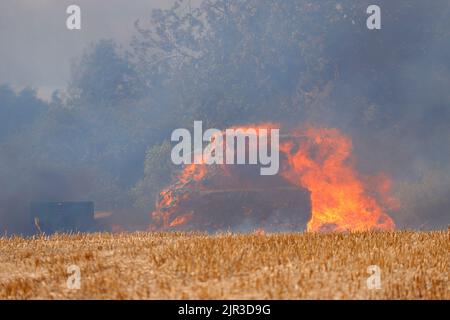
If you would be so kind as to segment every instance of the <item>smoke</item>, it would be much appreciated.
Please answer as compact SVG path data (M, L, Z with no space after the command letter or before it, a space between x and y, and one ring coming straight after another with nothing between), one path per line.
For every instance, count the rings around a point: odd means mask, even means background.
M80 0L75 2L82 10L82 32L72 32L66 29L66 8L75 3L71 0L41 0L37 1L23 0L2 0L0 4L0 55L0 83L8 83L15 87L33 86L39 88L38 93L47 99L51 98L51 92L56 89L64 89L71 76L70 71L71 61L79 57L90 43L105 38L114 38L120 43L127 43L134 32L133 24L136 19L149 15L152 9L171 6L173 0L134 0L132 4L124 0L106 0L100 1Z
M134 228L145 228L159 192L168 185L176 172L170 163L170 146L167 142L173 129L190 127L194 120L203 120L206 126L222 129L240 124L273 121L288 126L307 122L338 129L351 138L358 172L369 175L384 172L393 179L394 194L401 202L401 208L390 213L399 228L441 228L447 226L450 194L450 65L449 58L450 3L445 0L426 2L419 0L377 1L382 10L382 30L369 31L366 27L366 8L372 1L253 0L243 1L210 0L195 5L189 1L180 1L173 9L144 14L146 6L142 1L125 4L129 10L123 11L119 1L80 2L89 14L85 16L89 32L69 35L60 29L56 11L63 10L65 3L48 0L38 8L30 3L2 1L0 41L4 44L13 34L13 44L0 46L0 82L13 86L63 86L71 78L64 92L55 92L48 102L41 101L31 89L17 93L3 86L0 91L0 232L29 233L28 208L31 201L94 200L98 209L116 212L122 223ZM20 12L21 29L14 27L13 16L6 12ZM242 230L251 228L253 221L242 218ZM40 20L51 21L40 29L34 27ZM59 46L38 40L58 39ZM95 42L92 46L87 44L102 37L114 38ZM71 69L68 62L77 57ZM132 24L139 19L136 30Z
M447 200L450 196L449 164L450 154L450 107L450 95L447 88L450 83L449 64L447 57L450 52L450 43L444 39L448 37L450 5L447 1L436 1L429 7L419 1L408 2L396 1L390 4L381 1L380 5L383 9L383 28L380 33L369 34L366 38L359 41L345 60L336 89L332 97L334 110L339 110L340 114L334 116L334 123L348 132L353 138L355 150L362 169L371 172L375 170L383 170L393 177L396 182L396 194L403 206L393 215L401 227L420 228L433 228L445 226L449 221ZM347 106L340 109L337 104Z
M30 215L30 203L36 201L50 201L57 202L59 201L82 200L88 199L87 196L91 191L92 176L87 172L67 171L55 168L34 167L28 164L26 171L21 170L13 164L9 164L10 175L2 173L2 179L0 182L2 192L0 196L0 229L2 234L22 234L27 235L33 233L32 225Z

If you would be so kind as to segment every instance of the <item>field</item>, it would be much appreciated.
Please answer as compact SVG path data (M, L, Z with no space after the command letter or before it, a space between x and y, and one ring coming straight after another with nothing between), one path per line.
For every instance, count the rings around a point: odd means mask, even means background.
M448 268L449 230L432 232L349 233L345 234L328 233L322 234L303 233L281 234L222 234L214 235L175 233L88 234L59 235L26 239L17 237L0 239L0 299L232 299L449 299ZM381 289L369 289L367 285L368 269L372 265L378 266L381 273ZM68 289L67 282L69 277L68 268L71 264L78 266L80 271L80 289Z

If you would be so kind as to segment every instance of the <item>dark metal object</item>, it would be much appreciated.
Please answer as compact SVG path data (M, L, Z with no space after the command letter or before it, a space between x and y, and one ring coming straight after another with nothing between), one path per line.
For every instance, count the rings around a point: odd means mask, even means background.
M186 224L174 228L180 230L192 230L215 231L221 230L244 231L250 231L256 228L262 228L267 231L301 231L305 229L311 211L310 196L309 192L303 189L285 186L287 187L261 188L249 188L230 190L214 190L192 191L186 200L181 201L173 213L173 217L192 212L192 219Z
M49 234L57 232L86 232L95 231L97 224L94 217L94 202L33 202L30 207L30 212L31 222L37 232L42 233Z

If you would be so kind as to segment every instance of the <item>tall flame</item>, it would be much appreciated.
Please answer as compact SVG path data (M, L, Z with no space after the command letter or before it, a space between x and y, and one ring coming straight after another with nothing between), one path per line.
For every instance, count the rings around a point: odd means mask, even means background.
M312 208L311 218L307 225L307 231L331 230L336 231L363 231L377 229L393 230L395 225L393 221L383 210L381 205L370 193L371 189L381 189L376 185L370 186L365 183L353 166L350 158L352 145L350 139L336 129L310 127L296 132L299 136L304 136L308 139L291 140L281 144L280 149L287 159L281 174L294 184L304 187L310 191ZM386 189L390 183L389 178L385 177L382 182Z
M313 232L322 231L348 231L391 230L395 228L394 222L385 211L396 201L388 195L391 181L385 174L376 177L364 176L358 173L355 167L351 153L352 147L351 140L337 129L316 127L309 125L281 135L280 150L281 168L280 175L291 184L309 190L311 197L311 217L307 225L307 231ZM186 190L193 187L199 191L204 189L202 182L211 167L203 163L187 165L177 177L175 183L161 191L155 210L152 214L153 220L163 228L168 228L184 224L190 221L194 217L194 212L185 212L179 216L174 216L179 204L191 196ZM273 123L238 127L243 130L253 128L259 133L259 128L277 128ZM231 175L230 171L226 165L220 165L223 175Z

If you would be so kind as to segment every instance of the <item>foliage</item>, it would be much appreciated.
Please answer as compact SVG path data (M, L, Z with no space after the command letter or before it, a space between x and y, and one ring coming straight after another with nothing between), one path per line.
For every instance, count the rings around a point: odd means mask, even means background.
M170 159L171 148L171 144L167 141L162 144L153 146L149 149L146 154L144 166L144 176L142 180L138 182L133 191L137 206L150 211L153 207L161 189L170 183L174 166L168 159Z

